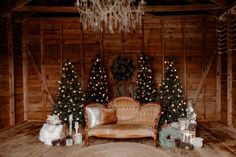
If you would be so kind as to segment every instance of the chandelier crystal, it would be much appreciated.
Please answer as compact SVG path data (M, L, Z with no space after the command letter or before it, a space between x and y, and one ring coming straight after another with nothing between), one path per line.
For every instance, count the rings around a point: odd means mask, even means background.
M139 1L139 4L136 8L134 5L135 0L78 0L74 3L76 8L80 14L80 20L82 24L84 30L89 29L96 31L103 31L111 33L114 33L115 31L122 32L129 32L139 26L141 27L142 15L144 15L143 6L147 3L143 0Z

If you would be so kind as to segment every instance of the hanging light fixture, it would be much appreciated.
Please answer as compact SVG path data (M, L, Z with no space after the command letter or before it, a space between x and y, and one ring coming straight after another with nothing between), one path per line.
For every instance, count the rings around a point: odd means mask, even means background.
M80 20L82 24L84 30L89 29L96 31L103 31L111 33L114 33L115 31L122 32L129 32L134 29L138 27L136 26L141 26L142 17L144 14L143 6L147 3L143 0L139 1L139 4L136 8L134 5L135 0L78 0L74 3L76 8L80 14Z

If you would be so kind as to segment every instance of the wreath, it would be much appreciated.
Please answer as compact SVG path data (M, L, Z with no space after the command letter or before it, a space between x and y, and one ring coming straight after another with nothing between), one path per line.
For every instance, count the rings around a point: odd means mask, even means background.
M112 66L111 67L111 72L113 75L114 79L118 80L119 81L129 80L133 77L132 76L135 69L135 67L132 62L132 59L128 58L129 57L124 57L118 56L113 62Z
M182 139L182 133L175 128L171 127L167 127L165 128L164 128L160 131L159 136L159 141L161 146L168 147L175 147L176 143L175 142L176 139Z

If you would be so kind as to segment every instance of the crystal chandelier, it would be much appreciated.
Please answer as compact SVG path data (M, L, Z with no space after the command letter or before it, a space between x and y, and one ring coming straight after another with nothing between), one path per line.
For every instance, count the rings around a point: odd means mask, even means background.
M134 29L138 26L141 26L142 15L144 15L143 6L147 3L143 0L139 1L139 3L138 7L135 7L134 4L135 0L77 0L75 4L76 9L77 9L80 14L80 20L82 24L84 30L89 29L96 31L103 31L111 33L114 33L115 31L122 32L129 32Z

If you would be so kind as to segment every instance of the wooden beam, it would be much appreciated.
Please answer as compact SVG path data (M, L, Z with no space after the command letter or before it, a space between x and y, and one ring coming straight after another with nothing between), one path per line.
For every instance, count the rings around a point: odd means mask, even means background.
M13 40L13 32L12 17L9 13L7 20L7 25L8 43L8 53L9 71L9 112L10 122L10 126L14 126L15 124L15 98L14 81L14 63Z
M29 105L28 100L28 63L27 46L29 37L28 36L27 20L23 20L22 23L22 51L23 55L22 60L23 78L23 97L24 113L24 121L28 120L28 103Z
M216 111L217 120L220 121L221 121L221 56L219 53L217 56L217 67L216 71L217 69L216 78L216 104L217 108Z
M201 42L203 50L202 53L202 76L204 76L205 72L205 71L207 68L207 62L208 54L206 46L207 38L206 23L206 19L207 18L203 17L201 19L201 28L202 40ZM201 91L202 95L203 111L202 117L203 115L203 119L207 119L207 113L206 96L206 89L207 91L205 80L204 80L200 91L199 92L199 96ZM210 67L209 70L210 72ZM207 73L206 76L207 78ZM196 102L197 104L197 101Z
M222 21L227 21L227 18L229 14L234 15L236 15L236 4L234 4L230 7L223 13L219 16L219 20Z
M198 87L193 99L193 104L196 104L199 97L200 93L205 81L208 74L215 58L216 54L215 52L213 53L212 54L208 61L207 66L204 72L201 80Z
M164 64L165 60L165 26L163 17L161 17L161 49L162 53L161 51L162 55L162 76L164 76L165 70L165 62Z
M232 96L233 86L232 65L232 47L231 30L231 20L230 16L228 16L227 23L227 52L228 50L227 55L227 125L230 127L232 127L232 112L233 100Z
M144 11L147 12L164 12L183 11L190 11L209 10L214 10L221 9L223 8L213 4L194 4L190 5L171 5L173 6L168 5L146 6L144 7ZM44 12L51 13L49 12L56 13L78 13L78 12L75 7L71 7L51 6L24 6L14 9L14 11L19 12Z
M209 10L213 10L222 9L222 8L213 4L194 4L190 5L181 5L165 6L148 6L144 7L145 12L168 12L185 11L192 11Z
M231 9L231 13L232 15L236 15L236 3Z
M39 78L42 78L42 75L40 69L39 71L39 67L38 67L36 62L33 56L29 45L27 47L28 51L28 55L30 58L32 62L33 66L36 70L38 75L39 75ZM46 84L47 83L41 80L43 84L43 87L45 91L46 92L48 97L52 104L54 104L54 102L50 93Z
M144 34L144 20L142 17L141 22L141 53L143 54L145 51L145 47Z
M186 24L185 19L183 16L181 21L182 27L182 31L181 29L182 33L182 43L184 47L183 46L184 60L184 94L186 97L187 99L187 62L186 47L186 29L185 22Z
M31 1L32 0L18 0L14 1L14 3L8 6L4 7L0 10L0 16L5 16L6 15L12 11L18 8L20 8Z
M198 4L199 2L199 0L184 0L192 4Z
M40 28L40 46L41 62L41 77L42 83L43 85L41 89L43 108L43 118L46 119L47 115L47 99L45 87L47 87L46 82L45 66L44 55L45 51L44 53L44 32L43 28ZM42 24L39 25L42 26Z
M80 33L81 31L80 40L80 55L81 59L80 57L81 67L81 87L84 88L84 69L83 58L84 57L83 53L84 55L83 48L84 42L83 44L84 38L84 32L82 24L80 22Z
M228 2L227 0L210 0L211 2L219 6L224 7L222 6L227 6L228 5L227 1Z

